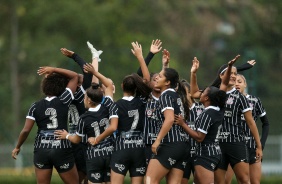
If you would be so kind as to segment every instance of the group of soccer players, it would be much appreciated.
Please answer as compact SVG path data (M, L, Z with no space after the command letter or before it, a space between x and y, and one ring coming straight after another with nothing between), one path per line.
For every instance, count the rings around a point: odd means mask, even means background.
M162 50L162 42L158 39L152 41L148 56L144 59L141 45L137 42L132 42L132 52L140 64L139 70L135 73L125 76L122 82L123 98L114 101L115 86L112 80L99 73L98 68L99 57L102 51L98 51L87 41L88 46L92 54L92 64L87 63L75 53L64 48L61 49L62 54L73 59L81 67L83 75L65 69L49 67L40 67L37 74L45 76L42 82L42 90L46 98L33 103L28 113L24 127L19 136L18 142L11 155L15 159L34 124L38 126L34 147L34 161L37 183L50 183L54 165L64 183L123 183L128 170L131 178L131 182L139 184L143 183L150 184L159 183L164 177L167 183L188 183L189 176L193 173L195 183L231 183L232 169L236 176L237 181L241 183L260 183L262 153L268 133L269 125L264 109L259 98L247 94L245 90L247 86L245 78L236 72L251 68L256 62L251 61L239 67L232 66L240 56L237 56L219 69L218 75L213 83L203 90L199 89L196 75L200 63L196 57L192 61L190 84L185 80L180 78L177 71L169 67L170 54L165 48L162 52L162 70L157 73L149 73L148 66L153 57ZM255 122L259 116L263 124L263 130L261 140Z

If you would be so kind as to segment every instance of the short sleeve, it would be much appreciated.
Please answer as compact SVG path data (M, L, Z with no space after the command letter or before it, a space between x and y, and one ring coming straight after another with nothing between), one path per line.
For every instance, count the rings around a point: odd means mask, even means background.
M26 117L27 119L31 119L35 121L35 115L34 115L36 108L36 103L33 103L30 108Z
M81 137L84 137L85 135L85 126L84 128L85 124L82 118L79 118L78 125L77 126L77 130L76 134Z
M68 88L66 88L64 92L59 96L60 101L64 104L70 105L72 101L74 98L72 91Z
M162 94L159 100L160 105L161 109L161 112L163 112L168 109L174 110L173 103L171 96L164 94L163 96Z

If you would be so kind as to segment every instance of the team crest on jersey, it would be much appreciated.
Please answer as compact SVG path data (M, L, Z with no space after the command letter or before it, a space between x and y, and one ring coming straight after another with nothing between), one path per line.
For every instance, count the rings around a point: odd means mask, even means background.
M235 98L229 97L226 102L226 104L230 105L233 104L234 99Z
M197 116L198 116L202 113L202 109L197 109Z
M147 112L147 116L150 117L151 117L153 113L151 109L148 109Z

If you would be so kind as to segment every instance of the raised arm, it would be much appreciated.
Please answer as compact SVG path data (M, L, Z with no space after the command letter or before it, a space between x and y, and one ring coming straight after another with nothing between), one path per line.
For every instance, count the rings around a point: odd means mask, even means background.
M142 50L142 45L137 42L133 42L131 43L133 48L132 50L131 48L132 53L135 55L139 62L143 76L143 79L146 83L150 81L150 76L148 68L143 57Z
M200 63L197 58L198 57L194 57L194 59L192 61L191 73L190 80L190 86L191 94L192 98L200 98L201 93L198 86L197 81L197 77L196 73L199 67Z
M88 73L85 73L83 69L84 64L86 63L83 58L82 59L79 55L72 51L65 48L62 48L60 49L62 54L68 57L73 59L80 67L83 73L83 78L82 85L84 89L85 89L89 88L91 84L92 78L93 75Z
M94 69L93 65L88 63L87 62L84 66L84 71L88 73L91 73L99 79L105 87L105 96L109 96L113 98L113 93L114 89L112 80L111 80L108 78L107 78L103 75Z
M162 65L163 63L162 69L169 68L170 54L168 50L164 49L162 53L163 53L162 58Z
M238 59L240 56L241 55L237 55L235 58L228 62L228 65L226 70L223 75L220 86L220 90L227 91L227 87L229 83L231 72L231 68L232 70L233 65Z
M238 72L250 69L256 64L255 60L252 60L248 61L248 62L236 67Z
M146 57L145 60L146 65L148 66L150 62L156 53L157 54L162 48L161 46L162 44L161 40L157 39L158 40L153 40L150 48L150 51ZM137 73L139 76L143 76L141 69L141 68L140 66L137 72Z
M69 81L67 87L68 88L69 88L74 94L77 88L78 82L78 74L75 72L65 69L61 68L57 68L44 66L45 67L39 67L39 70L36 72L40 75L46 74L48 75L52 73L57 73L63 75L69 79Z

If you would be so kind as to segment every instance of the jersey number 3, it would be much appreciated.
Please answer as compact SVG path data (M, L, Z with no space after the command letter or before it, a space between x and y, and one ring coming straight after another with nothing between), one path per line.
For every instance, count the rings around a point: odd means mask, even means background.
M52 108L48 108L45 112L45 115L50 117L48 118L53 122L48 124L47 123L47 128L50 129L56 129L58 126L58 121L56 117L57 117L56 109Z

